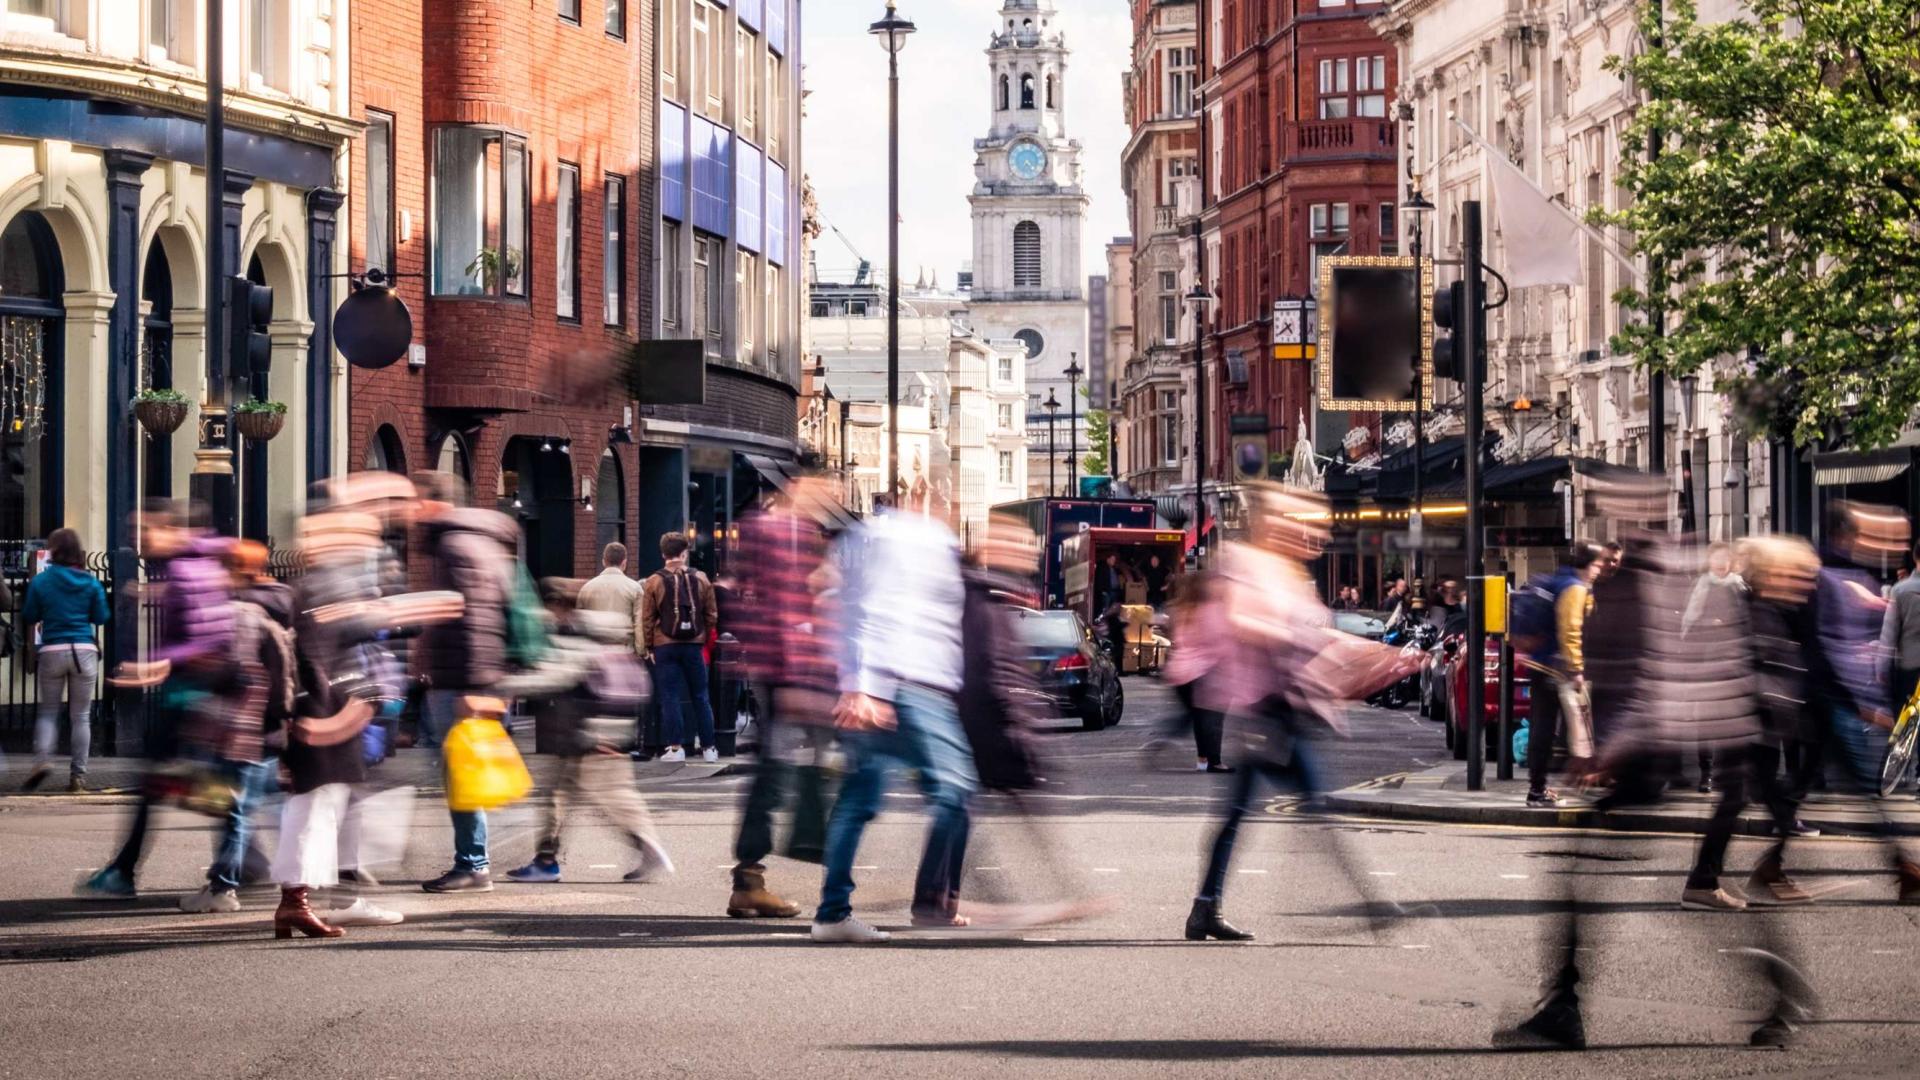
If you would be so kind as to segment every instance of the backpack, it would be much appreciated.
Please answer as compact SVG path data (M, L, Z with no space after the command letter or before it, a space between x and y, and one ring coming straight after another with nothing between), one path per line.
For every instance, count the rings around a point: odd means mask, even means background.
M515 558L510 565L505 621L506 625L506 657L515 668L524 670L536 667L545 659L551 647L546 614L531 576L524 563Z
M699 587L695 572L689 569L672 572L662 570L657 573L670 599L667 610L670 617L661 621L666 636L676 642L699 642L705 640L704 607L699 601Z
M295 649L292 632L273 619L263 607L249 601L235 600L233 606L236 617L236 646L243 663L249 667L257 666L265 691L264 703L268 717L284 717L292 714L297 696Z
M1510 593L1508 626L1510 640L1516 653L1537 660L1551 659L1558 651L1556 605L1559 593L1566 587L1567 578L1557 573L1536 575Z

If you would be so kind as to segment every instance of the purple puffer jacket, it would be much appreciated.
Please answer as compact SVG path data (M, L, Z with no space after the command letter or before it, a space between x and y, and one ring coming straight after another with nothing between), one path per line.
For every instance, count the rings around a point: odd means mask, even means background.
M219 537L200 537L191 542L185 551L166 562L164 587L160 591L158 632L152 659L169 661L176 669L211 659L225 659L231 654L235 631L235 617L231 605L232 589L230 577L221 560L232 540Z

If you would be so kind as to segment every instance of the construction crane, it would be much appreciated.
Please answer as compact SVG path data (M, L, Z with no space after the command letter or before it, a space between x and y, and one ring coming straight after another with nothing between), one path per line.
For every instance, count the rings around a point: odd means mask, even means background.
M853 255L857 261L857 266L854 284L859 285L867 284L872 271L872 263L865 258L844 232L830 222L826 222L827 226Z

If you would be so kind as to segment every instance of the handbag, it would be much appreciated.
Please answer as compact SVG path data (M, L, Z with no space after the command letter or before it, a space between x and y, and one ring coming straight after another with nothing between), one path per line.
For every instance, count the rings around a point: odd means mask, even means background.
M532 789L532 778L520 754L504 726L495 718L468 717L455 724L444 740L442 751L446 765L447 802L451 810L465 812L495 809L516 803Z
M230 813L238 798L238 777L232 769L214 762L183 758L160 763L150 770L145 781L146 795L152 802L215 818L224 818Z

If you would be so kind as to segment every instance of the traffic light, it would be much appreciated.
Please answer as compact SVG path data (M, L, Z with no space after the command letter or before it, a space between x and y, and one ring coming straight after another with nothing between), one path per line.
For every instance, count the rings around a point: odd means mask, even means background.
M1466 367L1458 353L1456 336L1465 324L1467 314L1464 281L1456 281L1445 288L1436 290L1433 303L1433 316L1435 327L1433 350L1433 370L1436 379L1465 380Z
M266 375L271 365L271 342L267 332L272 319L274 296L270 287L255 284L245 277L236 276L228 279L227 306L228 354L228 375L235 379L249 378L256 374Z

